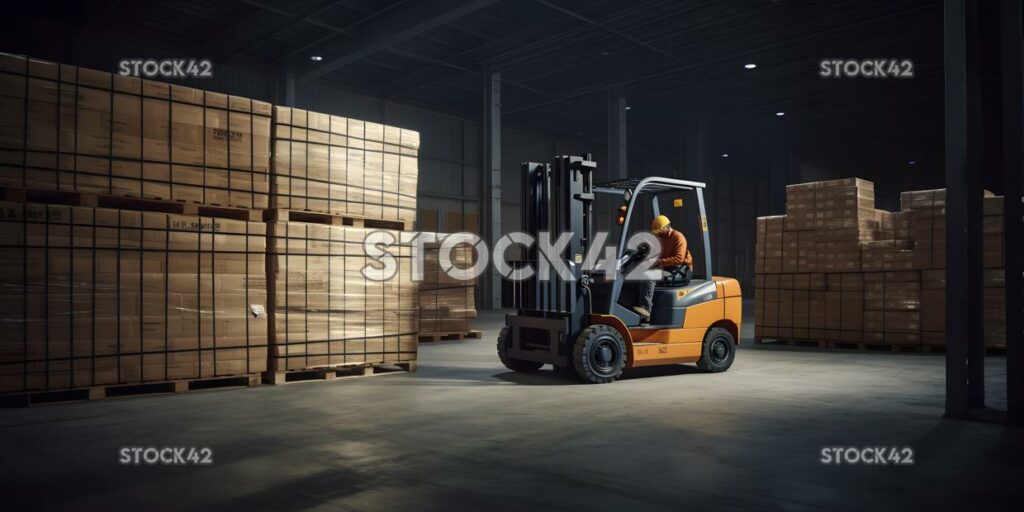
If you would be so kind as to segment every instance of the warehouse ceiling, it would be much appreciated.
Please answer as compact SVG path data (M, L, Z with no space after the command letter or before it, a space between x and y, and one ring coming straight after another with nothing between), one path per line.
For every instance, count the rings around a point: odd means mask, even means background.
M625 94L629 105L630 140L644 147L678 147L681 134L693 119L707 120L713 150L741 152L745 139L780 130L794 131L802 152L867 166L919 165L941 170L942 126L942 7L940 1L876 0L743 0L724 2L689 0L443 0L434 2L401 0L253 0L140 2L107 0L72 2L30 2L14 8L33 21L14 28L4 40L18 41L18 31L37 30L44 25L80 36L134 41L180 56L184 53L273 74L287 68L302 80L330 85L470 119L481 118L484 69L501 72L504 124L543 133L602 140L606 137L608 92ZM821 58L912 58L916 71L913 79L824 79L817 75Z

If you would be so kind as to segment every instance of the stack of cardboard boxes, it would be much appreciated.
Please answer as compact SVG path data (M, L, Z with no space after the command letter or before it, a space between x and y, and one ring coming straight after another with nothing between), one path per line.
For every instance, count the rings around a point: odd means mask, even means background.
M106 385L255 374L266 370L267 352L266 284L264 271L265 229L263 223L125 210L0 202L0 301L3 305L0 321L5 327L0 332L0 391L50 390Z
M407 245L392 246L395 275L387 280L377 280L368 271L376 265L365 253L362 242L371 231L363 228L332 226L299 222L280 222L268 224L268 272L270 292L270 332L271 346L270 371L275 372L352 364L416 361L416 311L417 287L411 276L411 247ZM399 233L391 232L397 241Z
M416 361L417 285L411 278L411 247L400 242L391 247L397 271L394 278L379 282L362 271L378 263L367 257L363 244L375 219L388 228L409 229L415 217L419 134L415 131L294 108L274 106L273 158L270 206L268 277L271 297L270 368L276 382L284 377L279 372L345 365ZM295 211L325 213L320 224L296 221ZM396 242L399 238L397 230L386 230Z
M380 124L287 107L276 106L274 110L274 153L271 192L271 208L315 211L373 219L397 220L411 223L415 219L418 172L417 157L419 142L418 132Z
M901 346L943 345L945 317L945 190L907 191L901 195L901 212L891 212L875 209L873 183L853 178L787 186L787 215L763 217L757 219L756 337L800 341ZM1003 346L1001 327L1005 322L1002 294L1002 198L989 195L984 199L985 229L986 342L991 346Z
M391 227L408 227L415 210L418 134L409 130L292 109L278 109L276 132L271 136L271 105L258 101L0 53L0 192L9 200L0 204L0 338L0 392L28 392L249 375L275 370L416 360L417 292L410 273L410 246L391 246L397 272L391 280L376 281L362 272L363 267L380 267L362 249L369 229L353 226L352 219L388 219ZM323 224L282 221L269 207L315 210L348 217L321 215ZM271 147L275 149L274 190L271 196Z
M472 332L472 321L476 317L475 300L475 280L457 280L443 270L439 255L440 243L429 243L424 245L423 269L424 273L419 292L419 333L424 336L455 334L466 334ZM474 262L474 251L467 245L461 244L452 248L448 255L455 268L464 269L471 267ZM447 234L437 234L440 242Z
M271 105L265 102L83 68L0 54L0 169L0 186L42 190L73 191L259 209L268 207Z

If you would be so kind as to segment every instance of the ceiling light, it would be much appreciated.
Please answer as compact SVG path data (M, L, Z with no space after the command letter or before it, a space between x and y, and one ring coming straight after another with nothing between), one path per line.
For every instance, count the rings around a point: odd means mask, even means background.
M775 113L776 116L781 117L785 115L785 112L780 111Z
M318 55L312 55L314 56L310 56L310 60L315 62L319 62L323 60L323 57Z
M756 64L752 63L748 63L744 65L744 68L750 70L750 69L754 69L758 66Z
M911 160L907 162L909 163L907 164L912 165L916 165L917 162L915 160Z
M631 110L631 107L629 106L625 106L625 110Z
M723 158L728 158L729 156L729 154L728 153L724 153L720 156Z

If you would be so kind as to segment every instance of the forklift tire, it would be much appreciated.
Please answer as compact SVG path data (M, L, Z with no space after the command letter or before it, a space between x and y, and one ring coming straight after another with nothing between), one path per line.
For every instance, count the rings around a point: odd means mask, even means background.
M516 359L509 357L507 352L509 340L509 330L507 326L502 328L497 341L497 351L500 359L504 366L510 370L518 372L529 372L536 371L542 367L544 363Z
M734 361L736 349L735 341L731 333L726 329L718 327L712 327L707 332L703 340L701 356L697 363L698 368L704 371L715 373L726 371Z
M579 377L586 382L593 383L609 383L620 377L625 366L627 354L625 343L620 333L615 329L606 325L592 325L581 332L575 343L573 353L573 361L575 370Z

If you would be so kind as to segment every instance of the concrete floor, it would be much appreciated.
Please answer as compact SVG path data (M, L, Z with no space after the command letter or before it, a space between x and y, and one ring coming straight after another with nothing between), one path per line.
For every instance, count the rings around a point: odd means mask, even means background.
M589 386L558 379L547 369L535 375L509 373L497 362L493 342L502 317L488 314L479 320L484 339L422 346L419 372L337 381L0 410L3 463L0 486L6 509L213 510L569 510L880 510L916 508L990 510L1017 508L1024 502L1024 431L1001 426L941 419L944 387L942 355L842 352L742 344L734 367L725 374L704 374L687 365L632 372L615 385ZM823 466L819 461L821 447L834 446L911 446L916 453L913 467ZM123 446L210 446L215 463L210 467L121 466L117 459ZM990 402L1005 403L1004 359L990 358Z

